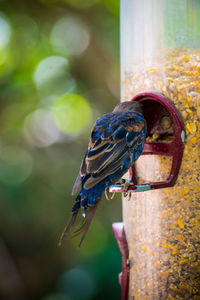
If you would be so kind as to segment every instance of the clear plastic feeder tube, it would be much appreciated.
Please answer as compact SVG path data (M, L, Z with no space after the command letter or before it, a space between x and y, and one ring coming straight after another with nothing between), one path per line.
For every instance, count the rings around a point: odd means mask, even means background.
M129 249L130 270L129 299L149 300L166 299L200 299L200 1L196 0L121 0L121 101L129 101L139 93L150 92L162 94L173 102L182 115L185 127L186 137L183 158L177 181L174 187L138 193L133 193L130 202L127 197L123 199L123 216ZM140 156L136 164L136 171L138 183L157 181L166 179L171 167L171 158L167 156L151 155ZM169 126L166 130L166 134L161 136L159 130L148 134L147 141L160 142L173 140L173 135Z

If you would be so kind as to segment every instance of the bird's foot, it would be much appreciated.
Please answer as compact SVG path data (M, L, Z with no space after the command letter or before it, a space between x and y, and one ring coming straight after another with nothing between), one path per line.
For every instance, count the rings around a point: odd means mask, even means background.
M105 190L105 196L107 200L112 200L114 198L115 194L115 193L116 192L112 193L111 197L109 194L109 188L108 186Z
M124 198L125 197L129 196L128 197L128 200L132 199L131 198L131 192L128 191L129 186L135 184L129 180L127 180L122 178L120 182L123 186L124 193L123 191Z

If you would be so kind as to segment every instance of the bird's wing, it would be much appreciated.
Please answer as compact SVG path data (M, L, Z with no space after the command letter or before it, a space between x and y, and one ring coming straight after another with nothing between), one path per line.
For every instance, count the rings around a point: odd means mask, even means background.
M72 195L75 195L81 183L81 178L80 171L75 181L74 185L72 189Z
M91 136L88 147L84 156L80 169L80 171L75 181L74 185L72 189L72 195L74 195L77 191L81 183L81 177L87 175L88 170L87 169L86 158L88 154L92 147L100 145L102 142L101 135L104 135L105 137L105 132L107 135L112 133L113 132L108 130L106 131L101 129L105 129L109 127L109 121L115 121L113 118L113 114L111 113L109 113L102 116L102 117L98 119L92 131Z
M121 167L126 156L129 155L130 148L133 152L139 145L139 144L144 143L145 136L145 123L143 117L139 114L131 112L132 113L112 114L113 113L104 116L98 120L92 132L91 139L85 156L82 164L80 172L81 176L91 175L84 184L84 188L88 189L95 185L110 174L114 173Z
M72 195L75 195L81 183L81 173L80 171L75 181L74 185L72 189ZM87 149L83 159L83 161L81 165L81 169L82 168L82 164L83 165L88 152L88 149Z

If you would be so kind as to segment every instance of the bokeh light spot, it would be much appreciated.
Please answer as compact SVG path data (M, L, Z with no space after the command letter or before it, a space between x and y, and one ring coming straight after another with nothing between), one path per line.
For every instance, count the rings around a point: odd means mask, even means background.
M8 44L10 40L11 30L11 28L9 24L6 20L1 14L0 16L0 50L4 49Z
M28 152L24 149L17 147L6 146L1 149L0 154L0 181L6 184L15 185L17 185L23 183L31 174L33 167L33 163L32 158Z
M21 49L23 46L23 50L26 56L26 51L32 51L34 46L37 44L39 36L39 30L38 25L33 18L29 15L16 13L14 16L14 36L15 42L20 44Z
M45 84L48 84L52 78L55 79L59 77L61 77L66 74L66 71L68 67L68 61L66 58L58 56L50 56L40 62L35 71L34 76L34 80L37 87L39 88Z
M58 128L63 131L67 133L76 133L81 131L89 124L91 117L91 108L87 100L79 95L75 94L67 94L58 98L53 105L52 109L52 113L54 121Z
M77 18L73 17L69 16L71 17L65 17L60 19L55 25L52 30L50 38L54 51L62 55L69 55L67 56L75 55L79 55L88 47L90 40L90 34L88 28L84 22Z
M61 133L57 127L55 125L52 118L50 111L43 109L38 109L27 116L24 122L24 133L26 138L31 145L38 147L47 147L57 142L61 139Z
M85 300L92 299L95 293L96 289L96 283L93 276L89 272L84 269L80 268L74 268L64 273L61 277L58 283L58 289L62 292L66 293L74 300Z

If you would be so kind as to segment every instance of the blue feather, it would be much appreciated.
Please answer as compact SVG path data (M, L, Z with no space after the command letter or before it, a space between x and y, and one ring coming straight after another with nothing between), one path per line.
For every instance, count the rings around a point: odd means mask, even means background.
M95 210L106 188L115 183L123 176L142 153L146 135L146 130L145 121L141 112L141 108L139 104L134 102L125 102L120 104L110 113L104 115L98 119L92 131L90 141L81 166L80 173L75 183L74 191L76 191L79 183L81 183L81 189L77 197L74 205L72 209L72 215L61 238L61 241L74 224L80 208L84 208L84 217L86 213L86 217L84 219L84 223L77 232L79 233L84 232L80 243L82 243L94 215Z

